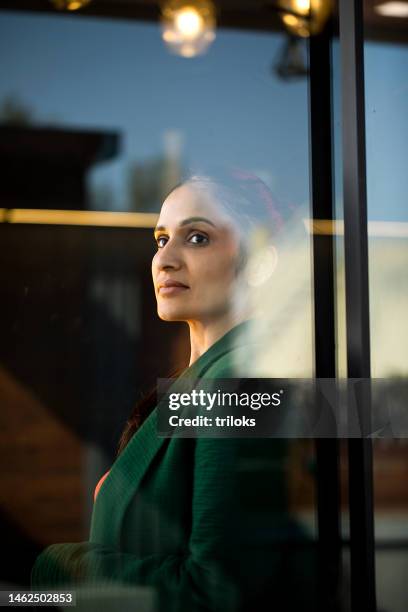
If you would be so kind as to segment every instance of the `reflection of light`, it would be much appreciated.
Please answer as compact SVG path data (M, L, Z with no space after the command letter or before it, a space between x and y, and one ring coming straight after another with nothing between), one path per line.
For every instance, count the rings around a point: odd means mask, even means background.
M152 213L137 213L90 211L41 210L31 209L0 209L0 222L9 223L56 225L91 226L120 227L133 227L146 228L155 227L158 219L158 214Z
M291 14L286 14L284 15L283 15L282 19L286 25L291 26L296 26L298 23L298 18Z
M204 53L215 38L215 9L212 0L167 0L162 7L161 19L162 25L162 38L170 50L176 54L186 57L193 57Z
M404 2L396 1L392 1L381 4L374 7L374 10L382 16L400 18L408 17L408 3Z
M372 237L383 237L404 238L408 238L408 222L368 221L368 235ZM331 235L344 236L344 220L322 220L304 219L303 221L306 231L311 234L318 235Z
M78 10L89 4L92 0L51 0L52 4L59 10L63 10L74 11Z
M258 287L267 281L272 275L276 266L276 251L271 247L266 247L253 255L246 267L245 274L248 284L252 287Z
M82 211L35 209L2 209L0 211L0 223L68 225L89 226L124 227L154 228L158 219L158 213L95 211ZM374 237L408 238L408 222L368 221L368 235ZM307 233L318 235L331 235L344 236L344 224L343 220L302 219ZM262 269L262 275L268 270L275 266L275 256L273 251L269 252L267 248L259 252L259 258L255 255L252 269Z
M303 38L309 37L310 33L308 28L304 25L304 21L295 16L291 14L286 14L282 16L282 20L291 32L295 32L299 36Z
M280 16L282 20L289 32L297 36L304 37L319 33L324 27L330 15L332 7L332 0L279 0L280 12Z

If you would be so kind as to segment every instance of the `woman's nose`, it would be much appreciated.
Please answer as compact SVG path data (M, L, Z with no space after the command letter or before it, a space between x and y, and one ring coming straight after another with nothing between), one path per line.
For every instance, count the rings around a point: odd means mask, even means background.
M158 250L156 254L154 259L154 263L158 270L173 269L178 269L182 266L182 262L179 251L176 246L169 241L165 246Z

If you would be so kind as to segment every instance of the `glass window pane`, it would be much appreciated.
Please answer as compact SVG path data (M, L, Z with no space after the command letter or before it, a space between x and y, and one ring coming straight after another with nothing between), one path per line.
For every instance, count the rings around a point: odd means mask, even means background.
M9 472L2 475L1 513L10 538L7 545L13 559L1 579L6 584L27 584L34 559L45 545L88 540L96 485L114 462L120 435L137 401L161 378L187 367L191 355L186 317L173 318L172 325L158 318L150 265L157 248L152 235L163 200L187 171L201 172L214 166L239 169L241 182L262 181L261 194L268 220L251 235L241 212L239 233L249 243L243 290L232 304L238 308L245 297L257 319L256 335L262 333L262 351L241 365L240 376L311 378L314 374L311 257L307 41L290 39L281 27L271 32L220 28L207 54L191 59L171 55L163 44L158 23L2 11L0 109L4 178L0 213L1 257L3 262L0 390L7 428L2 453ZM313 443L279 441L257 445L262 461L255 462L251 445L239 468L250 495L242 502L257 536L251 544L259 556L252 569L254 584L278 559L274 585L286 566L294 576L281 581L281 598L314 598L316 526L316 469ZM150 524L153 544L132 531L127 552L147 557L162 546L178 542L192 510L174 494L168 517L161 507L157 489L142 489L132 510ZM272 549L282 538L295 546L274 556ZM169 521L175 527L167 537L159 537ZM177 486L180 475L175 471L167 477ZM179 506L186 515L174 518ZM183 471L187 488L191 474Z

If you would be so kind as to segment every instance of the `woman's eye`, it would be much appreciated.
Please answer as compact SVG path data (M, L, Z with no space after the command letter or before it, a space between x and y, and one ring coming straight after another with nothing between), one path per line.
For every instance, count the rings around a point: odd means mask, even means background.
M208 243L208 238L202 234L200 233L193 233L189 238L189 242L193 243L194 244L204 244Z
M196 232L196 233L190 235L188 239L188 242L194 244L200 245L208 243L208 239L205 235ZM168 237L163 235L162 236L158 236L156 239L156 244L159 249L164 247L168 241Z
M157 247L159 248L163 248L165 245L167 241L167 238L164 236L159 236L156 240Z

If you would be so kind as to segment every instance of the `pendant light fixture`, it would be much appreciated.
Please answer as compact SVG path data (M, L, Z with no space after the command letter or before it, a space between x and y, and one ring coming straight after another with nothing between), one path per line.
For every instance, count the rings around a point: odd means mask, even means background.
M286 28L293 35L305 38L321 32L332 11L332 0L278 0L278 9L280 17Z
M211 0L166 0L162 3L161 10L162 38L166 45L172 53L188 58L191 58L205 53L210 45L215 39L216 15L215 6Z

